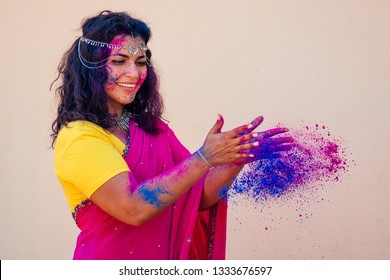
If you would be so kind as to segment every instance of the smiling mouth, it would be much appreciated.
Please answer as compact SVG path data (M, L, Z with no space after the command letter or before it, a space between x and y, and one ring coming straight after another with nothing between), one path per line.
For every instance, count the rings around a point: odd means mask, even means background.
M137 85L136 84L126 83L115 83L118 85L122 87L129 88L133 88Z

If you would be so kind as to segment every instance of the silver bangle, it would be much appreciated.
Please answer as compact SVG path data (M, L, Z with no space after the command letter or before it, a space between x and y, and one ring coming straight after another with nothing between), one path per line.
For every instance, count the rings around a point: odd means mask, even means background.
M197 152L202 159L209 167L210 169L212 166L206 159L202 154L200 151L200 150L201 149L197 150Z

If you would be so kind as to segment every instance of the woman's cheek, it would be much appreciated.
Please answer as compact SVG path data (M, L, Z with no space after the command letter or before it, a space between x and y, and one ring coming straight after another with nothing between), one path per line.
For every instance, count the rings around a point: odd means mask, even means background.
M110 91L114 90L115 86L115 81L117 80L117 76L112 73L112 71L109 71L106 86L105 84L105 89L108 90L112 90Z
M115 83L111 82L108 82L105 86L105 90L108 91L113 91L115 87Z
M108 79L109 84L110 83L114 83L117 79L117 77L112 75L110 75Z
M140 86L141 86L145 80L147 76L147 69L145 72L141 74L139 79L137 83L139 87Z

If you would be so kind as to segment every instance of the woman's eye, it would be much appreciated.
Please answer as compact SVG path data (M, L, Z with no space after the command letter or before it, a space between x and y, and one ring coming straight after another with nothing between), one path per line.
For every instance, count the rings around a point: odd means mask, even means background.
M119 65L124 64L124 61L122 60L112 60L111 63L115 65Z
M146 65L146 61L140 61L135 63L137 64L135 65L140 66L145 66Z

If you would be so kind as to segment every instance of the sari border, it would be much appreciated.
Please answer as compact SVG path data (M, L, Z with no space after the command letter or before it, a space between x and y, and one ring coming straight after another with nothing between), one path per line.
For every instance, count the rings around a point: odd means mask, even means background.
M77 225L78 225L77 221L77 217L78 213L82 210L81 209L87 206L91 206L93 203L93 201L89 199L85 199L87 200L84 200L77 205L76 206L74 209L73 213L72 211L72 216L76 224Z

